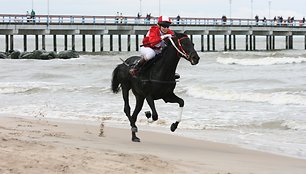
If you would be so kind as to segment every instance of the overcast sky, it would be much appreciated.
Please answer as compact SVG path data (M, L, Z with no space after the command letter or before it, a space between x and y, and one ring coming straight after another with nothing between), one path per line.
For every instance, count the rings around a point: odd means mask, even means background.
M134 16L141 10L143 16L150 12L153 16L166 15L172 17L176 17L179 13L181 17L220 17L224 15L235 18L253 18L257 14L260 18L265 17L269 18L269 13L271 18L275 16L282 16L285 18L295 16L295 19L300 19L306 15L306 0L49 0L49 14L60 15L116 15L116 12L120 12L124 15L130 16ZM1 4L0 9L0 14L24 14L32 9L32 1L33 3L33 7L37 14L48 14L48 0L0 0Z

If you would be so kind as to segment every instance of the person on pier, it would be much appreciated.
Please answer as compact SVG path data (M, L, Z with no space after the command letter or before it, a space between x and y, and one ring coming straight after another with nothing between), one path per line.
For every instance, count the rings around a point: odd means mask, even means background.
M35 15L36 15L34 10L32 8L31 15L32 16L30 16L32 20L32 22L35 22Z
M140 48L141 58L130 70L130 74L134 77L136 77L140 68L144 65L144 63L153 58L158 54L160 54L162 50L166 45L164 41L164 39L166 39L170 37L175 33L170 29L169 28L172 22L170 18L166 16L159 16L157 25L152 26L147 33L142 42L143 46Z

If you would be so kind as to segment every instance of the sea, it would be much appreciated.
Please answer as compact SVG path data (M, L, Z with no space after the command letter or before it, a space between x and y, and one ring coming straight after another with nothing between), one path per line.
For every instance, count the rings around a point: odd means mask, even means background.
M193 66L182 58L176 71L181 75L174 93L185 100L185 105L181 122L176 132L172 133L170 129L171 123L175 122L179 109L178 105L165 103L161 100L156 101L156 107L159 114L159 120L150 124L143 112L150 110L146 102L139 115L137 124L140 131L147 130L210 141L232 144L245 148L299 158L306 159L306 52L304 48L304 38L295 41L294 50L285 50L285 38L279 38L275 51L265 51L265 38L257 39L258 51L243 51L244 38L238 39L237 47L242 48L237 51L222 51L222 38L219 39L218 50L214 52L200 52L199 40L195 40L195 46L201 58L199 64ZM121 93L115 94L110 89L113 69L124 59L140 53L133 51L111 52L105 51L94 54L81 54L79 58L64 60L60 59L46 60L26 60L0 59L0 115L15 115L34 118L45 118L63 120L90 121L98 124L102 122L107 126L122 127L129 128L129 122L123 111L123 101ZM22 50L22 37L19 42L15 40L16 48ZM135 104L135 97L130 93L131 109ZM63 44L58 44L59 50L63 49ZM150 137L140 137L143 142ZM52 47L52 43L48 43L47 48ZM0 45L3 51L4 45ZM130 137L126 137L129 142Z

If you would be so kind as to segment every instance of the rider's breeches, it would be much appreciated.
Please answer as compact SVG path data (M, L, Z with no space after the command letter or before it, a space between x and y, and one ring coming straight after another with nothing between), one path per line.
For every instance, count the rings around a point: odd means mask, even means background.
M155 50L149 47L141 47L140 50L141 56L144 57L145 60L147 61L155 57L156 54L160 53L160 50Z

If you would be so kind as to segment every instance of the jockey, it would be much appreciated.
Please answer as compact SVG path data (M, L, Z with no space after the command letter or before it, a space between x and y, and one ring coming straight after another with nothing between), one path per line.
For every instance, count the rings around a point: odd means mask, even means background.
M140 48L141 58L136 64L133 68L130 69L130 73L133 77L137 76L139 70L145 62L153 58L158 54L161 53L162 49L166 46L164 39L171 37L174 33L173 31L169 29L170 24L172 23L170 18L165 16L160 16L158 19L158 24L151 27L149 31L147 32L146 37L142 40L143 45L144 46Z

